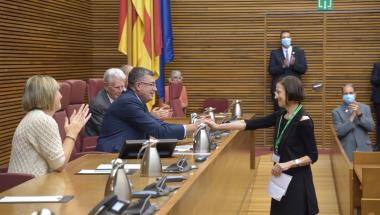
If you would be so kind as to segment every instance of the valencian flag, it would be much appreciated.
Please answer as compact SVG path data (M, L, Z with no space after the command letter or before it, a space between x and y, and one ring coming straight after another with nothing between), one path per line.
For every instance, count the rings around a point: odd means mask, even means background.
M119 27L119 51L127 55L128 57L128 64L134 66L144 67L154 72L154 78L157 79L160 73L160 57L162 49L161 14L160 0L120 0ZM150 111L154 103L154 99L147 105Z

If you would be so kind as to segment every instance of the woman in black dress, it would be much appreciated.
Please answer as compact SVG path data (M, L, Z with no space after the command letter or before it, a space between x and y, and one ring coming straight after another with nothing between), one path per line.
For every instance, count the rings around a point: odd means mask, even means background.
M280 201L272 199L271 204L271 214L292 215L313 215L319 212L310 164L316 162L318 158L318 153L315 140L313 122L309 115L305 112L301 103L304 96L304 90L301 82L296 76L288 76L279 80L276 85L275 99L277 99L278 103L282 110L275 112L268 116L262 118L250 120L244 120L223 124L216 124L210 120L206 122L211 128L219 130L251 130L275 126L276 138L274 145L274 165L271 171L273 176L278 176L283 173L293 176L286 193Z

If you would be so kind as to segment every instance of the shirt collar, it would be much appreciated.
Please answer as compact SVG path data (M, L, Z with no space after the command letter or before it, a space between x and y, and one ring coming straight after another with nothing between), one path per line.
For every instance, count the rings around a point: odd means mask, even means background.
M106 92L106 93L108 98L111 104L112 103L115 101L109 96L108 92Z
M292 53L292 46L289 46L287 49L283 47L282 48L284 55L287 50L288 54Z

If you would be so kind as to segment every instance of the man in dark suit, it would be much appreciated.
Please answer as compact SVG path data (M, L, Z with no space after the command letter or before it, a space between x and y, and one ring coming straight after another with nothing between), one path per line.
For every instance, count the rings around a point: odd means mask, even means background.
M277 102L274 98L275 88L277 80L283 76L294 75L301 79L301 75L305 73L307 69L307 64L304 52L302 49L292 46L291 39L291 35L289 31L282 31L280 35L282 48L277 49L272 51L270 57L268 70L272 77L271 89L273 105L274 111L280 110Z
M153 72L144 68L138 67L134 67L130 73L128 79L128 88L109 108L103 120L103 123L96 149L97 151L114 152L118 152L126 140L141 139L148 139L150 135L156 138L167 139L167 138L184 139L186 135L190 134L195 131L198 125L194 124L183 125L166 123L154 117L147 109L146 102L150 101L157 90L153 76Z
M89 110L92 115L85 128L85 132L87 136L99 136L100 131L104 115L111 104L118 97L119 97L125 88L125 84L126 76L122 70L117 68L111 68L105 71L104 78L104 89L100 90L97 94L92 100L89 105Z
M371 78L371 82L373 86L372 96L371 99L373 103L375 108L376 118L376 131L377 141L375 147L374 145L374 150L379 151L380 151L380 62L378 62L374 64L374 65Z

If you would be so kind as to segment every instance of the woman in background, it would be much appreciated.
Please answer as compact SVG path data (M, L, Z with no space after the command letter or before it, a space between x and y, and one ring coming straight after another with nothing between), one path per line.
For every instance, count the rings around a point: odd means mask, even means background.
M170 105L170 107L173 111L173 116L178 117L184 117L186 113L186 109L188 105L188 100L186 87L183 84L183 78L180 70L174 70L171 72L171 76L169 79L169 85L165 87L165 104Z
M315 140L313 122L309 115L305 112L301 103L304 97L304 90L301 82L296 76L288 76L279 80L276 85L275 98L283 109L273 113L270 115L262 118L249 120L243 120L231 123L221 124L216 124L212 121L206 121L211 128L221 130L251 130L275 126L276 138L274 145L274 153L272 157L275 164L272 168L271 172L273 176L278 176L285 173L293 177L285 194L280 201L272 199L271 204L271 214L292 215L311 215L319 212L310 164L316 162L318 158L318 153Z
M22 102L23 110L28 111L17 127L13 137L10 162L8 172L13 173L21 173L32 174L36 176L40 176L52 171L62 171L69 159L79 132L91 116L88 112L88 105L83 105L71 115L69 120L66 118L64 127L66 134L63 144L59 133L58 125L52 116L55 112L61 109L61 103L60 101L62 97L59 91L59 85L56 80L49 76L41 75L36 75L29 78L26 82Z

